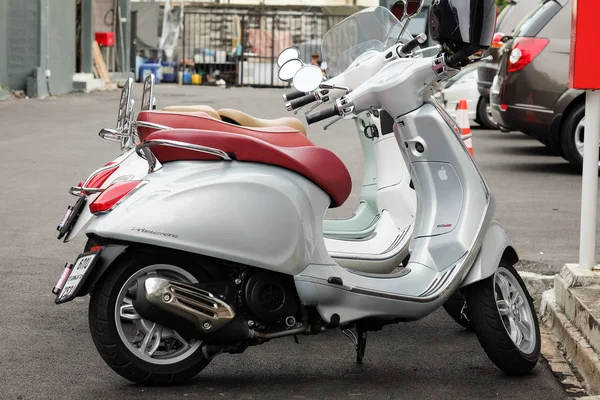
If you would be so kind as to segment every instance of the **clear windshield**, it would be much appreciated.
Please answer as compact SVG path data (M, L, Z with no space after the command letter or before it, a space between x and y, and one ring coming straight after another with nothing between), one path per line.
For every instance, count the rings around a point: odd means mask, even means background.
M336 76L343 72L360 56L363 60L394 45L398 40L403 27L401 23L386 7L371 7L356 13L337 24L324 36L322 46L322 59L327 62L327 74L331 77ZM401 42L405 43L411 40L412 36L407 29L403 34Z

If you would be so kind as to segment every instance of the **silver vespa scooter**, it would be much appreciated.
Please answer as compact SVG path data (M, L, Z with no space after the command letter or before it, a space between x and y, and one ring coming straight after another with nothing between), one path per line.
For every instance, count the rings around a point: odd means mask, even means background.
M122 376L134 382L165 383L181 382L199 373L217 354L242 352L248 347L281 337L321 333L338 326L354 340L358 363L363 361L368 331L376 331L389 324L421 319L439 308L457 289L464 291L479 341L490 359L505 373L524 375L536 365L540 352L540 330L527 289L512 265L518 260L516 252L501 225L493 220L494 198L460 138L458 126L430 97L432 84L456 74L471 54L490 45L496 11L493 0L438 0L431 9L434 37L446 49L434 57L402 58L415 43L372 49L371 55L349 67L375 70L361 86L337 99L332 107L306 116L309 124L332 117L349 118L368 109L385 109L395 118L395 135L411 173L418 199L411 256L407 266L392 274L361 273L340 267L328 254L323 237L322 222L327 207L344 203L351 189L350 177L344 165L332 152L318 147L282 148L254 138L206 130L174 129L150 133L136 148L148 161L149 173L143 179L112 184L88 205L96 217L85 233L98 244L66 268L57 290L56 304L90 293L90 325L94 343L107 364ZM361 29L385 28L392 15L384 7L373 7L358 12L334 27L323 41L345 38L349 51L361 44ZM305 83L313 79L309 69L303 71ZM355 59L365 52L352 51ZM349 31L356 39L348 44Z

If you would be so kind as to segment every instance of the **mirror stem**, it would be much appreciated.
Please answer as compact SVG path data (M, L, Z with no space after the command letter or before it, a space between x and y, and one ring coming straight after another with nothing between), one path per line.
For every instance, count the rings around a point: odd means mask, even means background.
M414 16L409 16L406 21L406 22L403 27L401 32L398 37L397 41L398 43L401 39L404 33L408 26L408 25L413 17Z

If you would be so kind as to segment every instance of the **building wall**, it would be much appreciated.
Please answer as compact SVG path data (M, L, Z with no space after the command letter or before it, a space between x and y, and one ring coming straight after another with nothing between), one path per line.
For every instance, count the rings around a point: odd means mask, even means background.
M8 0L0 0L0 92L2 91L1 87L8 87L7 80L8 82L7 63L7 10Z
M31 96L43 96L47 94L45 71L50 69L51 75L49 82L52 95L70 92L73 86L73 75L75 67L75 0L0 0L0 85L15 90L24 90Z
M0 80L4 86L17 90L26 90L26 78L32 74L39 61L39 24L40 20L39 7L39 2L35 1L9 0L0 0Z
M76 34L75 30L76 8L75 0L42 0L49 1L47 24L47 29L48 35L41 34L42 39L48 38L43 46L44 50L48 45L48 52L43 51L42 55L48 54L47 63L43 59L40 65L45 69L51 70L50 85L50 90L52 94L66 93L72 91L73 87L73 77L75 70L75 62Z

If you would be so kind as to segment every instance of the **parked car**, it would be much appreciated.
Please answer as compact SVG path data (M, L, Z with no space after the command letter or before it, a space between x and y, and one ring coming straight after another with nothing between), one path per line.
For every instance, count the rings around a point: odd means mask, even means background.
M489 105L490 89L493 79L496 74L498 69L499 51L504 44L502 40L505 36L510 37L514 30L528 13L538 5L542 0L513 0L506 5L499 14L496 23L496 30L490 47L483 52L482 56L485 57L491 55L493 59L482 64L478 71L478 80L477 84L479 92L482 97L482 102L478 104L479 114L491 116ZM482 119L482 123L490 128L495 126L495 121Z
M523 132L539 140L556 154L565 157L578 171L582 169L585 102L585 92L568 88L571 16L572 12L571 0L544 0L528 15L515 32L514 37L507 41L501 50L500 68L491 88L491 102L492 114L502 127Z
M434 95L434 98L443 105L447 112L455 119L460 100L466 100L468 109L469 119L486 128L495 128L495 123L490 126L481 121L493 120L490 115L481 115L481 112L486 112L486 110L481 110L478 106L482 99L477 87L478 67L466 68L450 79L446 81Z

